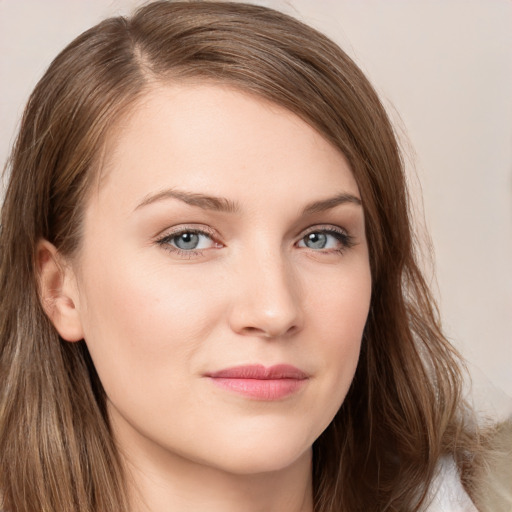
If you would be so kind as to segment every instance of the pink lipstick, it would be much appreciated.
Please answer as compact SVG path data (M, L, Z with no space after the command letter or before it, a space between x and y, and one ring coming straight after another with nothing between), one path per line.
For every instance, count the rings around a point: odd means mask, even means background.
M293 366L284 364L281 364L266 368L262 365L252 365L240 366L224 369L217 372L207 374L206 376L211 379L213 383L225 389L254 399L271 401L284 398L296 392L303 387L308 378L306 373Z

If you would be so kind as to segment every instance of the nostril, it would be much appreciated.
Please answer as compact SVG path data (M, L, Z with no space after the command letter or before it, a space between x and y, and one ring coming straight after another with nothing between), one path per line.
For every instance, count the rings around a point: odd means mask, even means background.
M250 326L247 326L241 329L241 333L246 335L253 336L258 336L266 338L275 338L280 337L289 336L295 333L298 329L298 325L291 325L291 326L283 328L276 326L269 326L266 328L262 328Z
M266 271L257 273L247 272L242 280L237 283L237 293L232 299L232 305L228 313L228 321L232 330L241 335L269 338L288 337L301 329L304 319L302 292L296 281L281 261L277 257L266 255L273 260L267 262L263 267Z

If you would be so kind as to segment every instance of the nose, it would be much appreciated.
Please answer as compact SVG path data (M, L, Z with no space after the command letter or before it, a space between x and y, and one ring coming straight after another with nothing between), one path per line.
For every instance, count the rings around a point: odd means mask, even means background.
M261 257L254 257L241 266L236 274L236 280L233 284L234 298L229 317L231 329L238 334L268 338L276 338L288 336L302 329L304 318L302 304L302 296L300 282L294 274L292 266L280 255L267 253Z

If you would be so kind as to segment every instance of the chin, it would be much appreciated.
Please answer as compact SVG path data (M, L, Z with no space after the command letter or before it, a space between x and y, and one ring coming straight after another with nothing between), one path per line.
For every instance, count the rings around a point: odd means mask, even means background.
M206 457L203 463L229 473L243 475L274 472L282 470L311 457L313 439L309 439L301 433L270 432L262 428L259 432L249 430L245 434L231 435L224 441L213 442L210 437L210 450L205 453Z
M266 450L249 450L228 456L224 455L220 461L211 465L227 473L238 475L252 475L270 473L275 473L287 469L311 457L312 450L310 446L302 451L298 451L277 449L272 451Z

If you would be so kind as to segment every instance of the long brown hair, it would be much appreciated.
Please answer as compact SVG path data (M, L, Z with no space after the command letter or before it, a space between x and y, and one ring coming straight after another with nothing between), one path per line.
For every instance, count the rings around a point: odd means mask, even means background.
M77 37L54 61L31 95L9 165L10 177L1 216L0 261L0 485L7 511L117 512L128 509L123 472L106 414L105 396L84 342L70 344L61 340L40 306L35 265L35 246L40 239L50 240L65 256L79 250L82 209L93 178L100 170L102 146L110 129L152 83L193 78L227 83L283 106L313 126L345 155L357 180L364 207L373 283L371 307L364 334L362 352L353 384L338 414L313 446L314 503L316 512L398 510L419 510L441 454L452 453L462 468L467 465L471 437L464 430L460 396L461 376L458 356L441 332L435 306L415 259L402 159L391 124L372 86L351 59L325 36L287 16L266 8L238 3L161 1L146 5L129 18L110 18Z

